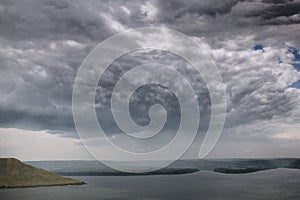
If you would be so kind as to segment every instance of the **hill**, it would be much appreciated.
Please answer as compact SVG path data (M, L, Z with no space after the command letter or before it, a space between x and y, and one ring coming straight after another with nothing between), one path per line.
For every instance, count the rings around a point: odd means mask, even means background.
M212 171L216 172L228 174L238 174L251 173L259 171L267 170L271 168L216 168Z
M13 158L0 158L0 188L28 187L44 186L65 185L74 185L83 184L85 183L74 179L64 177L48 171L43 169L41 169L25 164L18 160Z
M279 168L285 168L291 166L291 163L300 159L294 158L272 158L268 159L210 159L188 160L177 160L171 165L163 169L149 173L139 175L167 174L171 174L190 173L201 170L207 170L225 173L247 173L264 170ZM25 162L36 167L43 168L58 174L66 176L96 176L119 175L132 175L127 173L117 171L108 167L96 160L88 161L77 160L75 161L31 161ZM110 161L110 162L121 166L128 167L132 169L139 168L144 168L147 170L164 163L164 161Z
M300 169L300 159L296 160L295 160L288 165L288 168L291 168Z

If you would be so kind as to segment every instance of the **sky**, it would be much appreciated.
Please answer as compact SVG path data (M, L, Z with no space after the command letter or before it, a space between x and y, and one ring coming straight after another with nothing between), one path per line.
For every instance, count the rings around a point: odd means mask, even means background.
M132 28L151 27L160 27L173 29L187 35L207 49L219 70L224 81L227 105L225 125L218 142L207 158L257 158L280 157L300 157L300 38L300 0L257 0L245 1L229 0L169 1L157 0L150 1L44 0L28 0L20 1L0 0L0 157L16 157L22 160L35 160L92 159L78 138L72 114L72 91L76 74L83 60L96 45L113 35ZM180 109L177 99L171 91L161 85L146 85L134 93L129 107L132 118L139 125L147 125L150 119L148 115L149 107L157 103L162 105L169 114L162 133L164 134L157 143L137 144L121 137L122 132L113 119L110 107L110 100L113 88L121 75L135 66L151 62L159 62L172 67L187 77L195 91L199 103L201 118L198 136L191 147L181 158L196 158L210 117L210 96L203 78L186 62L180 57L169 52L158 50L137 50L120 57L112 63L99 82L96 93L96 108L98 119L110 138L116 142L142 152L148 149L155 149L175 135L180 119ZM110 148L100 143L95 147L109 159L113 158ZM155 37L152 42L169 42Z

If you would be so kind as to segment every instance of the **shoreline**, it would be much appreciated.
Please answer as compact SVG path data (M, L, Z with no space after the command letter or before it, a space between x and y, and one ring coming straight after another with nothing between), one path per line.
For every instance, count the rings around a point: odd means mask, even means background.
M8 189L23 188L28 188L43 187L59 186L65 186L80 185L84 185L88 183L81 181L83 182L73 183L61 183L53 184L37 185L31 185L15 186L0 186L0 190L4 189Z

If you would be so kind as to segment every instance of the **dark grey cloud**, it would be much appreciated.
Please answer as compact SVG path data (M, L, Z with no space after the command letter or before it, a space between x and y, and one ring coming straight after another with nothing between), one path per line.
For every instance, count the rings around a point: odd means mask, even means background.
M257 18L258 20L257 24L258 23L266 25L270 25L289 24L299 24L300 22L300 18L299 14L300 10L300 1L276 1L272 2L268 2L269 4L262 9L250 12L250 13L245 16L252 18Z
M167 22L172 23L176 23L176 20L183 17L193 15L199 15L197 16L207 15L215 18L218 15L222 15L230 13L232 9L239 1L237 0L232 0L218 1L214 0L210 1L188 1L190 2L179 1L173 0L175 1L167 1L163 2L161 1L157 1L156 4L159 10L158 17L158 22L166 23Z
M78 1L51 1L46 0L42 1L28 0L23 1L16 1L18 2L4 1L1 3L3 8L0 19L1 26L6 28L1 28L0 34L6 36L6 39L26 41L31 40L54 40L71 39L86 42L90 40L102 40L110 35L112 31L109 26L103 18L99 17L99 13L107 10L109 4L102 4L98 1L91 1L90 3L82 4L84 2Z
M262 0L263 3L276 4L283 4L288 2L292 2L294 0Z
M124 73L137 66L149 63L159 63L175 69L185 76L195 90L198 100L200 111L201 121L199 130L206 130L208 127L208 121L210 117L210 107L211 105L209 93L205 82L195 69L188 63L180 57L169 52L158 50L141 51L137 50L120 57L113 63L110 66L103 75L98 84L96 99L96 109L98 112L98 119L101 124L108 134L119 133L123 133L114 122L111 110L111 96L116 83L124 74ZM163 86L154 84L150 84L138 89L131 98L129 107L132 118L137 124L145 126L150 122L149 114L148 114L150 106L156 104L160 104L166 109L168 116L165 127L162 132L167 131L171 132L178 129L181 114L179 102L173 92L169 89ZM104 116L103 113L107 113Z
M276 3L260 1L235 1L191 1L187 2L169 1L157 2L157 7L159 11L156 20L152 21L153 24L158 25L164 24L169 27L183 32L191 36L210 38L207 41L213 46L217 46L221 41L225 41L236 36L245 35L245 36L253 34L259 39L266 41L266 38L261 37L278 37L274 41L280 42L289 40L293 40L296 46L299 46L299 40L295 39L297 38L296 32L299 31L299 1L287 1L283 3ZM277 26L277 34L274 34L274 28L277 24L283 26ZM289 25L289 30L283 25Z

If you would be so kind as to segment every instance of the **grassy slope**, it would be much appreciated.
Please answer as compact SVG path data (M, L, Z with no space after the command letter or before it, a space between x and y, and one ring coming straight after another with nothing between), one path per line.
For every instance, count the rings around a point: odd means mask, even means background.
M64 177L48 171L43 169L36 168L29 165L25 164L18 160L13 158L0 158L0 187L4 188L13 187L24 187L41 186L62 185L66 185L83 184L83 182L73 179Z

